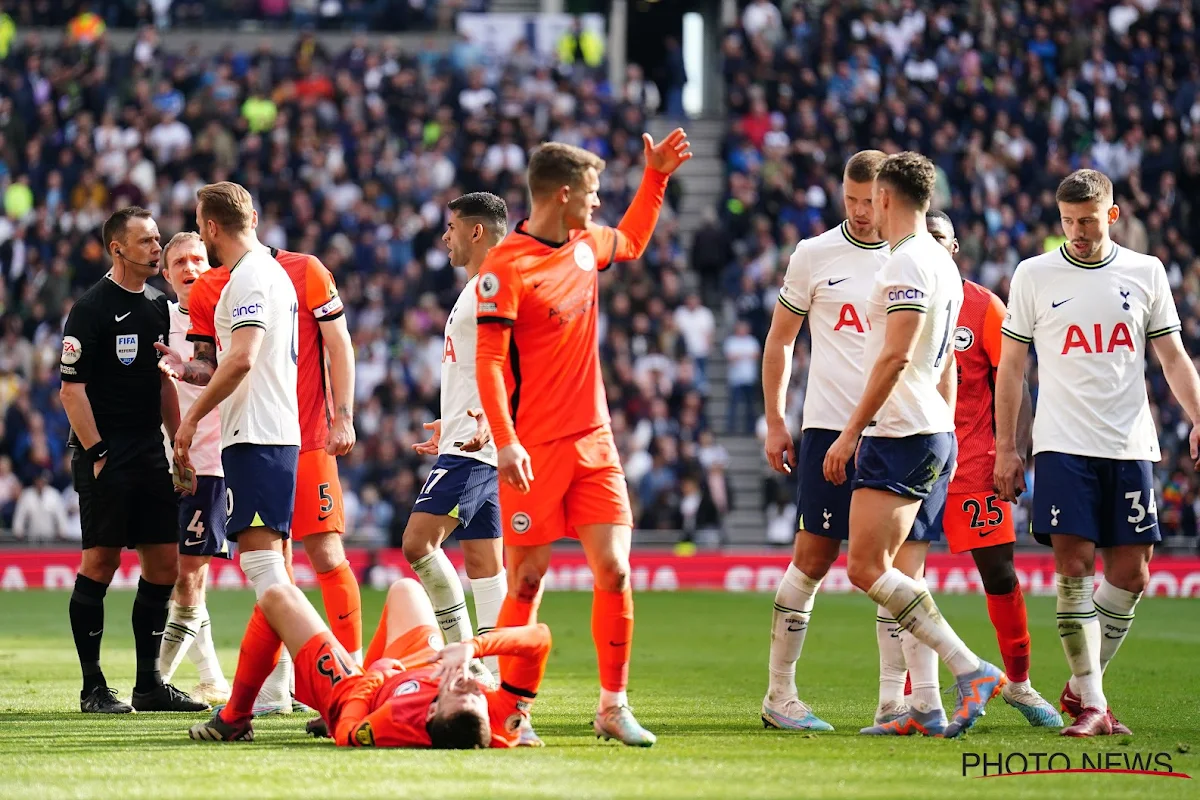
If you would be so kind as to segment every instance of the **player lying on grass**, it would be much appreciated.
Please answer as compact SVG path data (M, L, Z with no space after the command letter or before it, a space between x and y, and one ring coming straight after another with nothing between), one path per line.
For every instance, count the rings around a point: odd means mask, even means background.
M369 667L364 673L330 631L303 593L293 585L274 585L264 592L255 608L242 643L230 703L208 720L189 729L192 739L226 741L253 740L252 717L254 698L277 661L283 643L294 656L297 699L321 713L309 732L331 732L337 745L352 747L432 747L438 749L471 749L489 747L515 747L543 676L551 645L550 629L543 624L501 629L446 647L431 604L421 584L411 579L400 579L391 586L380 623L366 654ZM486 691L468 670L473 657L506 655L506 673L498 691Z

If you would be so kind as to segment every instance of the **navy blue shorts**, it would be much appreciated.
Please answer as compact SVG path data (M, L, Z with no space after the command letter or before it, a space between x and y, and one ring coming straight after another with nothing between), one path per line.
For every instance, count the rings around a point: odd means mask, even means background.
M805 530L810 533L844 541L849 537L848 517L854 479L856 474L854 459L850 459L846 467L847 481L839 486L826 481L823 470L823 463L828 449L840 435L839 431L811 428L803 430L800 440L797 469L798 479L796 504L798 509L797 530Z
M940 542L942 525L952 466L957 458L957 440L953 431L896 438L864 437L858 451L857 472L853 488L872 488L923 501L908 540L923 542Z
M458 518L460 524L455 531L455 536L460 540L493 539L501 537L498 472L496 468L473 458L451 454L441 454L438 458L413 506L413 511Z
M179 554L191 556L215 556L232 559L226 536L226 518L227 501L224 477L203 475L196 477L196 492L192 495L182 495L179 504Z
M1036 455L1032 523L1035 539L1043 544L1050 544L1049 534L1068 534L1090 540L1098 547L1138 544L1153 544L1161 541L1158 519L1151 462L1143 460L1119 460L1042 451Z
M221 455L226 487L227 537L235 543L239 534L249 528L262 527L272 529L287 538L290 534L296 491L296 479L299 451L299 446L240 443L224 448Z

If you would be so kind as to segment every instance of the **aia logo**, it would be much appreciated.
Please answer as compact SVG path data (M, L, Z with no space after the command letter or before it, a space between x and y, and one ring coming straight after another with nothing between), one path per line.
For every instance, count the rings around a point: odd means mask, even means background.
M447 336L445 339L442 363L457 363L454 345L451 337Z
M851 328L855 331L861 334L870 329L870 324L865 315L860 317L854 305L849 303L844 303L840 311L838 320L834 328L835 333L845 328Z
M1126 349L1132 353L1136 353L1130 330L1124 322L1119 322L1106 334L1102 323L1094 323L1089 335L1081 326L1072 324L1068 329L1061 354L1066 355L1076 351L1086 354L1112 353L1119 349Z

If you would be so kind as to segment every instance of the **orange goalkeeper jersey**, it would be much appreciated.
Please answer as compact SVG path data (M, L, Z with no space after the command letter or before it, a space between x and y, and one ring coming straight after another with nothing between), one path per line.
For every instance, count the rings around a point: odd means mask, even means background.
M334 739L338 746L410 747L415 748L432 746L426 727L429 705L436 699L441 681L433 676L435 665L411 665L408 669L395 659L380 659L374 663L342 703L336 718ZM544 623L534 625L497 629L472 639L476 657L496 655L515 656L514 665L498 690L486 694L491 732L491 748L516 747L522 722L526 719L543 677L551 646L550 630Z
M644 253L659 217L668 176L647 168L635 197L617 229L590 225L585 230L572 230L564 243L545 241L526 232L524 221L487 254L476 286L478 323L476 369L480 398L498 449L518 441L527 447L594 429L610 422L600 365L598 343L598 273L617 261L636 259Z
M296 290L301 309L297 321L298 328L297 393L302 434L301 452L325 448L329 430L331 398L325 363L324 348L319 322L335 320L345 312L332 275L319 259L314 256L270 248L272 255L286 271ZM229 279L229 270L224 267L212 269L202 275L193 286L189 302L189 340L214 342L219 349L229 344L216 342L214 316L216 303Z
M959 448L957 470L949 489L951 493L979 492L993 490L996 449L994 405L995 373L1000 360L1001 326L1007 313L1003 302L989 290L971 281L964 281L964 300L960 311L954 338L958 379L955 420Z

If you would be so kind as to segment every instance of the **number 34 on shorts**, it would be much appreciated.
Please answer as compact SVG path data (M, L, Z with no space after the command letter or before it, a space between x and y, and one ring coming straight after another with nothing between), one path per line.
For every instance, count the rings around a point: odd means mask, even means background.
M948 495L944 515L944 532L952 553L956 554L993 546L1014 543L1016 538L1010 503L1001 499L993 492L953 493Z

